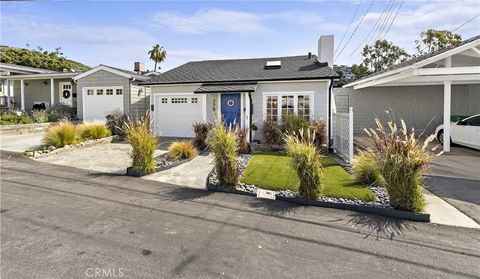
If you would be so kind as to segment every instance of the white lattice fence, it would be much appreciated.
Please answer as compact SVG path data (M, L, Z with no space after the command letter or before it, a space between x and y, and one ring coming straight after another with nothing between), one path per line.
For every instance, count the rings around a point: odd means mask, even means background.
M350 106L348 113L333 113L333 144L334 152L336 153L345 160L351 163L353 158L353 111Z

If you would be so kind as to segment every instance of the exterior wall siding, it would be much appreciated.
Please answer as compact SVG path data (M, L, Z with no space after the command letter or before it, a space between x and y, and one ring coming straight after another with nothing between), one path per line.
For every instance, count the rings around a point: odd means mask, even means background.
M347 112L349 106L353 107L354 117L354 132L357 134L364 134L363 128L370 128L375 127L375 118L379 118L382 121L387 121L390 117L397 120L404 119L408 127L413 127L418 131L424 130L428 133L433 132L437 126L443 123L443 86L439 86L409 86L387 87L375 87L355 90L351 88L334 88L333 91L335 102L337 112ZM452 92L451 115L471 115L480 113L480 84L473 84L471 85L452 85Z
M102 70L96 72L77 81L77 114L79 119L83 121L83 87L92 87L115 86L123 86L123 93L124 113L131 113L130 104L130 82L129 78L124 77Z
M28 84L24 86L25 92L25 110L31 110L35 102L45 102L48 107L51 101L50 83L50 79L42 79L40 80L24 80L24 82ZM75 93L77 88L76 84L70 79L54 79L54 103L58 105L60 93L59 83L64 82L72 82L72 93ZM14 106L20 108L21 106L21 96L20 81L15 79L13 88L14 96ZM78 98L73 98L73 107L75 107ZM48 81L45 86L44 81Z
M143 117L149 109L150 101L150 88L143 86L136 85L132 85L130 90L131 94L131 105L129 114L132 118L136 118Z

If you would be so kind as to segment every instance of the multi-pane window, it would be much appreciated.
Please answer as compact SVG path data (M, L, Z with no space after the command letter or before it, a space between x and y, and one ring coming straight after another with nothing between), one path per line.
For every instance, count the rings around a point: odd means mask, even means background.
M161 98L161 103L163 104L168 103L168 98Z
M116 95L122 95L123 93L123 89L116 89Z
M97 89L96 91L97 95L103 95L103 91L105 90L102 89Z
M291 94L287 95L279 95L267 96L265 105L266 111L265 117L267 121L278 121L282 119L282 117L289 115L297 115L309 120L311 115L311 103L312 99L311 95L304 95Z
M195 98L191 98L191 103L196 103L194 104L198 103L198 98L194 97Z
M113 89L106 89L106 95L113 95Z
M94 95L94 90L92 89L87 89L87 95Z
M281 111L282 117L288 115L293 115L294 113L294 96L282 96Z
M187 98L171 98L171 103L187 103Z
M266 120L269 121L278 121L278 97L276 96L269 96L267 97L266 116Z
M306 95L307 96L302 95L298 95L300 96L297 96L297 115L303 117L307 120L309 120L310 116L310 96Z

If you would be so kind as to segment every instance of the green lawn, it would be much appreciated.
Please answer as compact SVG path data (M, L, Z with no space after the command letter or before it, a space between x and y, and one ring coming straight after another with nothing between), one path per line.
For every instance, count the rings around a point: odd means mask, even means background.
M255 185L258 187L271 190L287 190L298 191L299 183L299 179L295 171L291 166L291 158L285 155L274 153L276 154L255 154L248 164L241 178L241 182L248 184ZM322 157L322 163L324 167L324 175L323 180L324 186L321 195L331 197L351 199L357 199L371 201L375 201L375 195L364 185L355 182L350 175L338 164L331 157Z

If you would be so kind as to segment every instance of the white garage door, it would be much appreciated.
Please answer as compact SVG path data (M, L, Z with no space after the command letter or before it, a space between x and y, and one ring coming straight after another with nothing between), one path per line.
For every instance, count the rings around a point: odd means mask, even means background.
M168 137L193 137L194 135L192 124L195 122L199 122L203 121L204 96L192 94L173 95L157 94L154 97L155 108L154 106L154 130L157 135Z
M119 111L123 112L123 93L123 87L113 87L89 87L83 88L84 104L83 108L84 113L83 117L84 121L105 121L105 115L113 111Z

